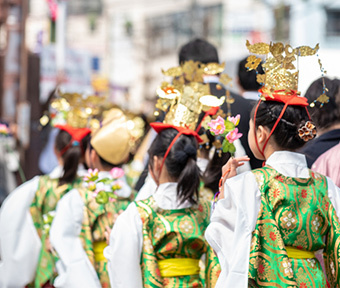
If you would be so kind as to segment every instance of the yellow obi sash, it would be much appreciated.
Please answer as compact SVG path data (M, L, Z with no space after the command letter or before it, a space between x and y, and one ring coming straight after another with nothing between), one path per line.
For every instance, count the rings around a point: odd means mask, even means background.
M200 259L184 258L172 258L170 259L158 260L158 266L162 277L174 277L192 275L196 275L200 273L199 260Z
M298 259L306 259L315 258L315 256L314 252L310 251L303 250L295 248L295 247L290 246L286 246L287 255L289 258Z
M104 257L103 252L104 248L107 247L107 243L104 241L99 241L97 242L93 242L93 250L96 263L97 262L104 261L108 260Z

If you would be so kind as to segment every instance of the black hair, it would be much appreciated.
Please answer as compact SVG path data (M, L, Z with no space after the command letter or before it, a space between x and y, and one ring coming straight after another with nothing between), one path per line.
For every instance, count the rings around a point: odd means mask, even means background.
M205 171L203 171L202 179L204 183L204 187L209 188L214 193L219 190L219 181L222 176L222 168L232 155L229 153L224 153L216 149L212 157L209 161L206 167ZM200 135L205 134L209 140L206 144L200 145L200 152L202 156L208 156L202 158L209 158L210 150L214 147L213 144L220 136L215 136L210 133L210 130L207 130L201 127L198 133ZM219 139L222 144L223 139Z
M257 70L258 71L254 70L249 71L245 66L247 62L247 58L245 58L239 62L238 69L238 73L239 83L242 88L246 91L256 91L260 89L261 88L261 84L259 84L256 80L257 73L258 74L264 74L264 72L261 63L258 67Z
M329 103L324 104L323 107L320 107L321 104L318 102L315 103L315 107L309 109L312 118L318 128L322 129L326 129L335 124L340 123L340 79L334 79L332 80L324 76L325 86L329 90L325 92L329 99ZM308 100L310 104L319 97L323 93L323 79L319 78L312 83L306 92L305 96Z
M305 107L288 105L283 115L273 133L271 137L273 137L277 145L281 148L285 150L293 151L298 149L302 147L306 142L301 138L299 136L298 130L309 120L307 112ZM283 109L284 103L273 101L262 101L259 106L257 111L255 127L256 129L259 125L266 127L271 130ZM251 119L254 119L254 114L257 104L257 102L251 113Z
M59 185L68 184L66 183L71 183L76 179L77 175L78 166L80 162L86 148L88 142L90 138L90 135L85 136L79 144L80 145L72 145L68 148L66 148L70 144L72 140L72 136L66 131L60 130L56 138L55 145L56 150L61 151L65 148L68 149L61 155L64 164L63 167L63 175L59 179Z
M183 203L188 200L191 204L196 204L198 200L200 181L200 171L196 163L197 157L197 142L193 136L181 135L175 142L165 160L165 164L170 177L177 181L178 184L177 189L177 194L180 202ZM148 151L149 155L149 165L152 170L152 161L154 156L164 157L165 154L169 146L178 133L178 131L174 129L166 129L159 133L151 145Z
M179 53L179 63L180 65L185 62L190 60L197 61L198 61L205 64L213 62L218 63L219 61L218 53L216 47L205 40L197 38L182 46Z

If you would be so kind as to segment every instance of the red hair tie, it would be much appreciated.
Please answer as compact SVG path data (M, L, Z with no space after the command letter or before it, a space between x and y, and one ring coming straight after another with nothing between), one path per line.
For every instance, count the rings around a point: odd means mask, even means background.
M65 125L61 125L59 124L54 127L61 129L59 130L65 131L71 135L71 140L60 152L61 157L70 147L75 146L80 146L80 148L82 152L82 154L84 154L83 147L82 149L81 142L84 137L85 137L92 132L91 131L89 128L75 128L67 124Z
M307 108L308 104L307 98L298 96L297 91L293 90L289 90L285 95L279 94L287 90L276 90L270 95L269 95L261 89L257 90L262 94L266 101L274 101L279 102L285 104L279 116L270 132L269 136L263 146L262 151L259 147L256 132L256 117L259 106L262 100L260 99L256 107L254 114L254 133L256 145L258 150L265 159L264 151L269 140L271 136L275 130L284 113L289 105L294 106L301 106L305 108L310 121L311 118Z

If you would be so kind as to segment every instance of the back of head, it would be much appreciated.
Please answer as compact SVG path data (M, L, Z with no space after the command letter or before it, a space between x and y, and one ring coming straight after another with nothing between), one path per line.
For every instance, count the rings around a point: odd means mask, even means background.
M197 143L194 137L185 135L182 134L175 142L166 158L165 163L169 176L178 183L177 190L178 199L182 202L188 201L191 203L196 203L198 198L198 192L200 181L200 172L196 163L197 155ZM178 133L178 131L174 129L165 129L159 133L151 145L148 152L150 160L155 156L163 157L172 141ZM150 161L150 167L152 168L152 161Z
M274 138L276 144L282 149L292 151L298 150L300 148L306 143L299 135L299 130L309 119L307 112L305 107L288 105L281 119L278 123L276 128L273 133L271 137ZM271 131L279 116L282 111L285 104L280 102L272 101L262 101L258 107L256 115L256 127L261 126L266 127ZM251 113L251 119L254 119L254 113L256 108L256 104Z
M247 58L245 58L239 62L238 69L238 75L239 83L243 90L248 91L255 91L259 90L262 86L257 82L256 77L258 73L263 74L264 72L261 64L258 66L257 70L252 70L250 71L245 67L247 62Z
M320 103L317 101L314 107L309 109L311 116L318 129L327 129L334 125L340 123L340 80L336 79L332 80L324 76L325 85L328 90L326 94L329 98L329 102L320 107ZM323 79L319 78L312 83L306 92L305 96L308 100L310 104L311 103L324 93Z
M84 151L86 150L87 144L90 138L89 134L82 139L79 144L77 141L72 144L72 136L68 132L64 130L60 130L56 138L55 146L56 150L60 153L63 161L63 175L59 179L59 185L71 183L76 179L78 167L82 158Z
M214 63L212 62L218 63L219 61L218 53L216 47L211 44L208 42L202 39L197 38L193 40L181 47L179 54L179 63L180 65L185 62L191 60L200 62L205 64L210 63Z
M94 149L100 158L101 162L105 166L118 166L124 163L128 158L131 148L131 137L130 132L128 128L128 120L125 114L120 109L114 108L109 110L101 124L101 127L92 133L91 137L91 145Z

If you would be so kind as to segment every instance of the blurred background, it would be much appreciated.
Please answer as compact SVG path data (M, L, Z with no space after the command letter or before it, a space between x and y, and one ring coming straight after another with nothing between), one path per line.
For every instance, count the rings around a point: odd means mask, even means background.
M106 93L110 101L128 110L148 116L153 114L156 95L155 90L162 79L161 68L165 69L178 65L178 53L180 46L197 37L205 39L218 47L220 61L226 63L226 72L234 78L238 61L248 55L245 44L247 38L251 43L258 42L282 41L293 46L306 45L313 47L320 42L319 56L330 77L340 76L340 1L328 0L148 0L0 0L0 119L9 125L13 125L17 143L17 157L20 161L26 180L40 173L37 163L42 146L40 121L50 96L59 84L64 91L90 94L97 93ZM317 61L301 59L299 89L303 93L311 82L321 75ZM237 93L238 88L235 82L232 88Z

